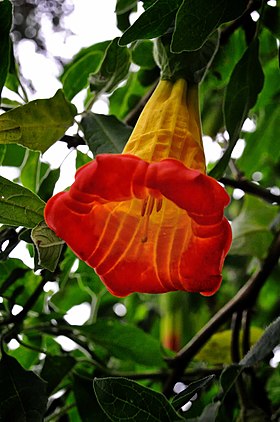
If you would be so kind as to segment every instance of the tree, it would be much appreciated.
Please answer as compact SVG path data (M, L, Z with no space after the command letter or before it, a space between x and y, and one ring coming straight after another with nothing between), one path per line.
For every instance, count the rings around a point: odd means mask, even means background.
M279 45L279 6L270 1L183 1L143 0L144 11L132 26L129 22L130 15L138 6L138 0L116 0L116 22L123 34L120 38L102 42L81 50L64 68L60 78L62 87L52 98L28 101L10 36L13 10L9 0L0 1L0 93L4 86L18 94L18 101L2 97L0 121L0 165L18 167L21 176L13 181L0 177L0 321L1 343L0 379L0 419L4 421L93 421L177 421L181 420L214 421L253 421L278 420L280 412L279 385L279 369L270 363L274 350L280 344L279 295L278 285L280 245L279 222L279 95L278 49ZM187 285L163 294L137 292L138 275L146 270L135 262L130 266L129 279L117 279L119 274L127 274L128 263L115 275L117 280L110 289L123 298L111 294L91 267L73 253L69 246L81 257L80 244L94 234L78 228L81 217L69 220L68 216L87 214L86 207L105 209L108 203L130 199L132 186L138 201L145 189L150 191L149 199L142 204L142 215L146 220L142 243L148 243L149 230L153 230L156 203L160 212L166 197L187 211L193 226L203 228L207 219L207 235L214 239L223 218L218 203L225 205L225 192L214 179L223 185L232 199L224 214L231 222L233 240L223 268L223 283L215 295L208 297L180 290L197 290ZM207 176L203 174L203 156L194 160L196 167L186 168L172 158L163 164L178 185L171 185L160 163L145 164L145 182L126 183L128 162L122 152L133 154L131 133L144 107L149 123L162 99L153 95L161 77L167 81L163 89L187 83L189 93L200 84L200 104L203 132L212 148L220 149L221 157L207 164ZM94 182L102 187L100 195L88 198L92 191L83 192L75 203L76 209L61 213L58 220L67 244L51 230L49 211L44 214L45 204L51 197L61 171L42 161L41 154L56 142L63 142L76 151L76 168L90 169L105 158L110 165ZM220 286L209 286L210 275L205 276L219 245L211 240L210 249L204 251L199 262L193 246L188 249L188 270L195 280L208 279L202 290L205 294L213 293ZM73 308L82 304L90 306L90 318L82 325L71 325L64 316ZM19 242L24 242L34 260L34 269L9 255ZM92 105L103 94L109 100L109 115L92 113ZM78 115L72 99L83 89L87 90L83 115ZM190 120L200 126L193 95L187 103ZM105 251L94 267L99 267L108 254L114 255L114 243L110 245L110 236ZM165 115L166 120L180 102L175 94ZM69 350L58 341L62 337L72 340L74 346ZM87 145L90 153L100 158L92 162L90 155L79 150L79 145ZM233 151L242 139L245 147L237 159ZM228 248L229 233L219 253L224 258ZM70 137L64 132L75 123L77 134ZM124 283L135 293L125 296ZM180 186L182 174L190 181ZM248 120L253 124L253 130L246 129ZM142 157L133 160L143 167ZM162 126L156 128L156 143ZM213 203L211 187L217 192ZM145 107L150 97L153 107ZM109 285L104 270L101 277ZM17 340L17 348L12 348L12 340ZM176 289L174 283L164 291ZM204 182L209 187L198 191ZM44 288L50 281L53 290ZM156 168L158 180L151 173ZM186 110L185 96L182 103Z

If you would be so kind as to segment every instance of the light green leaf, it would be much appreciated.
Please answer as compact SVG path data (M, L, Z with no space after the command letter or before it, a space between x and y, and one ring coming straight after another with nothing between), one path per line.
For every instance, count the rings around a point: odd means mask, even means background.
M67 102L61 90L58 90L54 97L47 99L42 99L36 100L7 112L0 116L0 144L13 143L17 143L34 150L45 152L51 145L62 137L65 132L73 123L73 119L77 112L76 107L72 104Z
M156 38L164 34L169 28L173 22L178 8L182 2L182 0L157 0L135 21L133 25L126 30L120 39L119 44L121 45L125 45L134 41L142 39L149 39Z
M0 223L15 226L23 226L29 228L35 227L43 218L43 212L45 204L39 197L27 189L0 176Z
M73 59L71 62L66 65L63 73L60 78L63 84L63 89L65 93L66 98L70 100L79 92L83 89L88 85L88 80L90 73L94 73L98 70L101 63L104 57L105 51L108 46L110 42L108 41L104 41L93 45L87 48L82 49Z
M240 16L246 9L248 1L244 0L235 0L234 2L227 0L217 0L214 2L210 2L207 0L184 0L180 7L176 16L175 29L173 34L173 38L171 48L172 52L180 53L183 51L191 51L199 49L213 32L223 23L233 20Z
M96 93L105 92L109 93L127 76L129 69L131 61L130 60L130 53L127 47L120 47L118 44L118 37L111 42L106 50L104 58L100 67L97 72L92 73L89 78L90 86L90 90Z
M232 224L233 240L230 252L231 254L255 256L262 259L267 253L267 249L272 241L273 235L269 229L278 212L277 207L268 204L261 199L246 195L244 204L241 212L237 218L235 218Z
M152 366L164 367L165 363L162 357L160 343L154 338L139 328L119 321L105 318L99 318L94 325L72 326L70 330L76 330L85 335L87 339L92 341L106 349L114 356L120 359L132 361L143 365Z
M259 59L259 43L257 38L248 48L233 70L229 83L227 87L224 106L224 110L226 127L229 133L230 138L228 147L222 158L210 173L211 177L219 178L223 175L231 156L234 147L239 138L241 129L250 109L255 105L259 93L262 89L264 82L264 76Z
M42 221L31 231L31 237L34 243L37 250L39 259L38 264L42 267L47 269L52 272L56 269L64 243L64 241L57 237L55 233L48 227L44 221Z
M128 421L135 422L178 422L184 419L174 411L174 409L165 397L160 393L156 392L133 381L123 378L116 378L110 377L106 378L94 378L94 390L98 401L105 414L114 422Z
M40 158L40 154L38 151L26 150L26 156L24 162L24 164L21 169L20 178L22 184L27 188L36 193L37 193L39 187L40 175L41 163Z
M46 410L47 401L46 388L46 383L33 372L24 370L16 360L5 354L2 357L0 364L0 420L5 421L32 421L37 422L42 421Z
M4 0L0 2L0 63L0 99L1 97L1 93L8 73L10 61L10 45L11 41L9 35L11 27L12 21L12 3L8 0Z
M81 126L84 132L86 142L94 155L102 153L121 153L133 129L131 128L120 121L114 116L103 115L89 112L85 114L81 122Z

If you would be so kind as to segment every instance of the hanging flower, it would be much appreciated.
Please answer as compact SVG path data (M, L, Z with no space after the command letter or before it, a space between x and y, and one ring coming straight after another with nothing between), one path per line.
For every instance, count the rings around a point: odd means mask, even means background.
M205 174L205 161L202 143L198 105L197 85L188 87L185 79L178 79L175 83L164 80L160 82L144 109L122 154L101 154L77 171L75 181L68 192L59 193L48 201L45 211L45 219L50 228L70 246L77 256L93 268L112 294L122 297L134 292L159 293L177 290L184 290L210 296L220 287L223 262L231 243L231 228L222 213L230 198L217 181Z

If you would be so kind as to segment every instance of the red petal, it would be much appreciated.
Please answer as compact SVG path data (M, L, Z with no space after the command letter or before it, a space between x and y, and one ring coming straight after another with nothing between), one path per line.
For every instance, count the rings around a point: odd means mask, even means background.
M184 290L202 292L206 294L213 294L220 286L222 265L231 241L231 233L229 225L223 215L223 208L228 202L228 197L224 190L215 180L196 171L186 168L181 162L171 159L164 160L158 163L148 163L132 155L101 155L94 161L86 165L77 172L76 180L69 192L56 195L48 201L45 211L45 217L48 224L60 237L64 239L77 255L95 269L110 291L117 296L124 296L132 292L159 293L174 290ZM142 199L149 195L164 196L162 208L159 212L153 211L149 218L148 237L147 242L142 242L145 231L145 217L141 217Z

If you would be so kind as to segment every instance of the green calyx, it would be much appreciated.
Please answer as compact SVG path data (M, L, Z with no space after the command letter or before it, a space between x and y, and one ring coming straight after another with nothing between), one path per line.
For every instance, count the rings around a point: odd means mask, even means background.
M174 82L178 79L183 78L193 84L199 83L203 78L217 50L219 41L219 34L216 30L208 39L200 49L193 51L187 51L179 53L175 53L171 51L172 34L166 34L156 40L155 47L155 59L158 65L161 69L161 79L170 80Z

